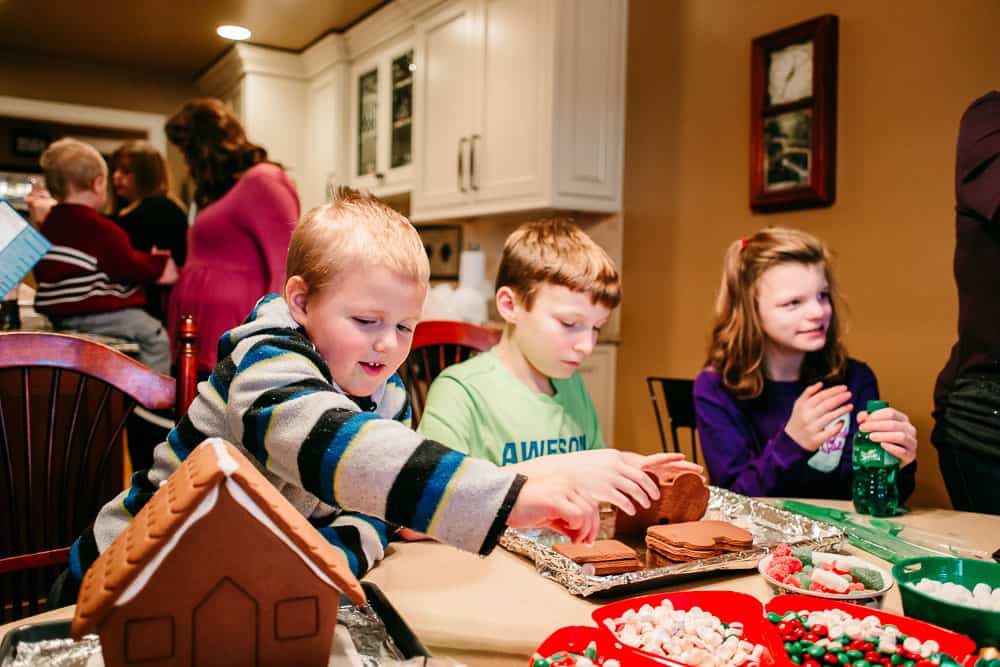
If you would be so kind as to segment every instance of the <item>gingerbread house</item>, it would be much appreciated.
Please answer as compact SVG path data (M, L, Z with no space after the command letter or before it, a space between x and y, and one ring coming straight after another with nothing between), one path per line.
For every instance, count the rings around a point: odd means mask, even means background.
M103 552L84 577L72 626L74 639L96 631L100 636L105 665L328 665L341 593L356 604L365 604L364 592L343 558L231 444L212 438L197 448L162 486L121 535Z

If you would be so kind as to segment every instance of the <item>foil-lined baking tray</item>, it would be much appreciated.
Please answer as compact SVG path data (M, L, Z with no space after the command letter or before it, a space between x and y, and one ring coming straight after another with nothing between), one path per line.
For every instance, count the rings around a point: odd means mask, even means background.
M333 641L330 665L358 667L378 667L384 665L405 665L409 666L443 664L434 660L376 586L369 582L361 582L369 603L363 607L356 607L344 601L338 612L337 627ZM69 620L22 625L10 631L0 645L0 667L92 667L103 664L99 637L89 634L78 642L69 637Z
M620 574L596 576L586 564L582 566L555 552L550 546L569 540L563 535L543 529L525 530L508 528L499 543L508 550L532 559L539 574L560 584L573 594L585 597L615 596L720 573L725 571L755 569L759 561L775 546L781 543L818 549L839 547L845 539L843 531L838 528L786 511L768 503L713 486L710 490L710 496L705 518L728 521L750 531L753 536L753 548L742 552L725 554L704 559ZM610 537L613 532L613 512L602 513L601 537ZM646 562L646 548L644 540L635 541L624 539L637 551L641 561Z

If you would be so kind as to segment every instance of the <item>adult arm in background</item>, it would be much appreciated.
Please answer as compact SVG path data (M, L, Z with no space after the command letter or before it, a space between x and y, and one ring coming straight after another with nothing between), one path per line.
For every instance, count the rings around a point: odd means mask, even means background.
M755 450L756 436L751 425L739 408L735 400L722 384L721 376L713 370L706 369L699 374L694 383L694 400L698 435L712 484L749 496L772 496L781 477L793 467L812 456L813 452L803 448L782 429L766 441L758 454Z
M285 277L285 266L291 234L299 218L300 208L298 196L291 182L280 167L265 163L256 166L245 173L240 180L243 197L241 201L241 220L250 230L260 252L265 289L266 293L283 293Z

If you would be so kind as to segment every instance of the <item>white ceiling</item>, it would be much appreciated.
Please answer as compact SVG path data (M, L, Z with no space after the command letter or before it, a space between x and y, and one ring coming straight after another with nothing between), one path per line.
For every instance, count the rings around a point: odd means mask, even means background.
M342 30L384 4L386 0L128 0L0 0L0 49L15 50L22 54L36 54L84 62L129 67L191 78L216 60L232 43L214 34L216 26L225 23L244 25L253 31L251 43L299 51L329 32Z

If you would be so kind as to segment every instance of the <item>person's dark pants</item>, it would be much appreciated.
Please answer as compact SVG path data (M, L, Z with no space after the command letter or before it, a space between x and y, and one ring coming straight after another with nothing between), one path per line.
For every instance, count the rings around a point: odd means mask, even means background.
M968 449L940 446L938 450L940 468L952 503L956 510L1000 515L1000 459L987 456Z

